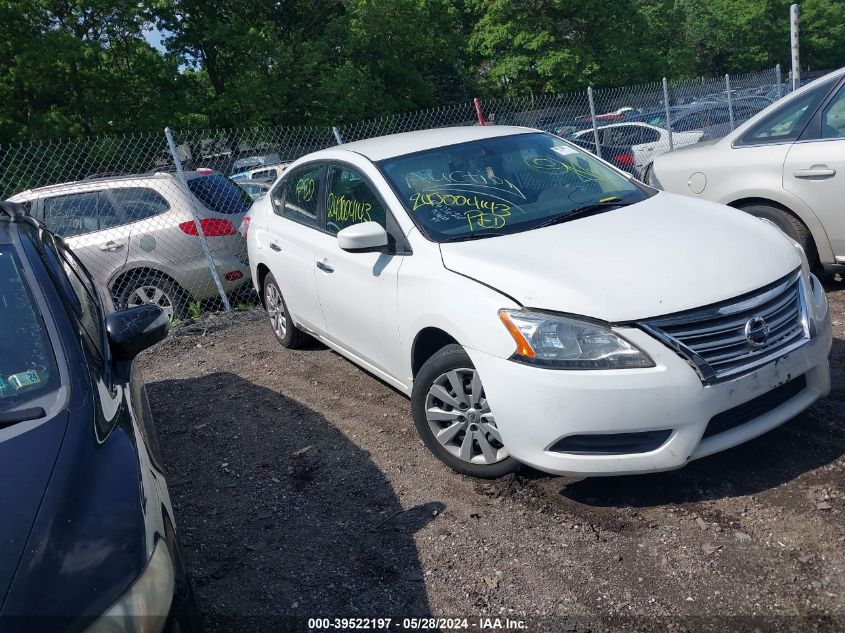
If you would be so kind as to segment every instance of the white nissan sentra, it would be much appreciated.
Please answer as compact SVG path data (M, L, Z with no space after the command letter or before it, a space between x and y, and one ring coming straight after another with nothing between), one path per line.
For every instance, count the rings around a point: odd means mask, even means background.
M311 335L411 397L414 422L427 448L455 471L481 477L500 477L524 463L549 473L603 475L669 470L746 441L784 423L829 391L830 316L822 285L809 271L802 249L771 224L725 206L654 190L555 136L521 128L498 126L427 130L355 142L312 153L293 163L267 196L255 203L245 224L252 272L276 335L285 347L298 347Z

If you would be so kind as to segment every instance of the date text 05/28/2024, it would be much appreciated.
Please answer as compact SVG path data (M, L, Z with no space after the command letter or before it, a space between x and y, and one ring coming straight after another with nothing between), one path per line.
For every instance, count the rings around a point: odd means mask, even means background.
M383 631L387 630L408 631L472 630L526 630L526 623L520 619L493 617L463 618L438 618L434 617L412 618L375 618L308 618L308 629L313 631L326 630L370 630Z

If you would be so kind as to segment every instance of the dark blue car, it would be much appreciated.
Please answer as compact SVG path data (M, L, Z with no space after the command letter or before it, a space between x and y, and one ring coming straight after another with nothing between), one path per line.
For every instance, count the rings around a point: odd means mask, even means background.
M176 538L174 517L144 386L132 363L136 354L165 337L170 323L158 306L146 305L114 313L98 292L90 276L66 245L17 205L0 202L0 544L0 632L25 631L197 631L196 606Z

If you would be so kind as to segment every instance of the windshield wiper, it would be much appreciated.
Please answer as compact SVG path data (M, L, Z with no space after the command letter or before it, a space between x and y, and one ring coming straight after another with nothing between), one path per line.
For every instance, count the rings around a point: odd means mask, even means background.
M541 228L561 223L599 213L609 209L627 206L633 204L632 202L626 202L618 199L610 201L594 203L575 208L569 211L558 214L535 226L534 228Z
M46 411L41 407L30 407L32 408L21 409L3 412L0 412L0 428L12 425L24 421L42 418L46 415Z
M497 236L502 234L498 232L485 232L481 233L470 233L465 235L455 236L440 241L442 243L457 242L474 240Z

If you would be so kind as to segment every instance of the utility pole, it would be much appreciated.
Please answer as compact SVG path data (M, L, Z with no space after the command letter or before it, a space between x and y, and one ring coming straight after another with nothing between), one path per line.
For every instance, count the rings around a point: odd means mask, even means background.
M792 4L790 7L790 28L791 50L792 90L798 89L801 85L800 80L799 38L799 4Z

